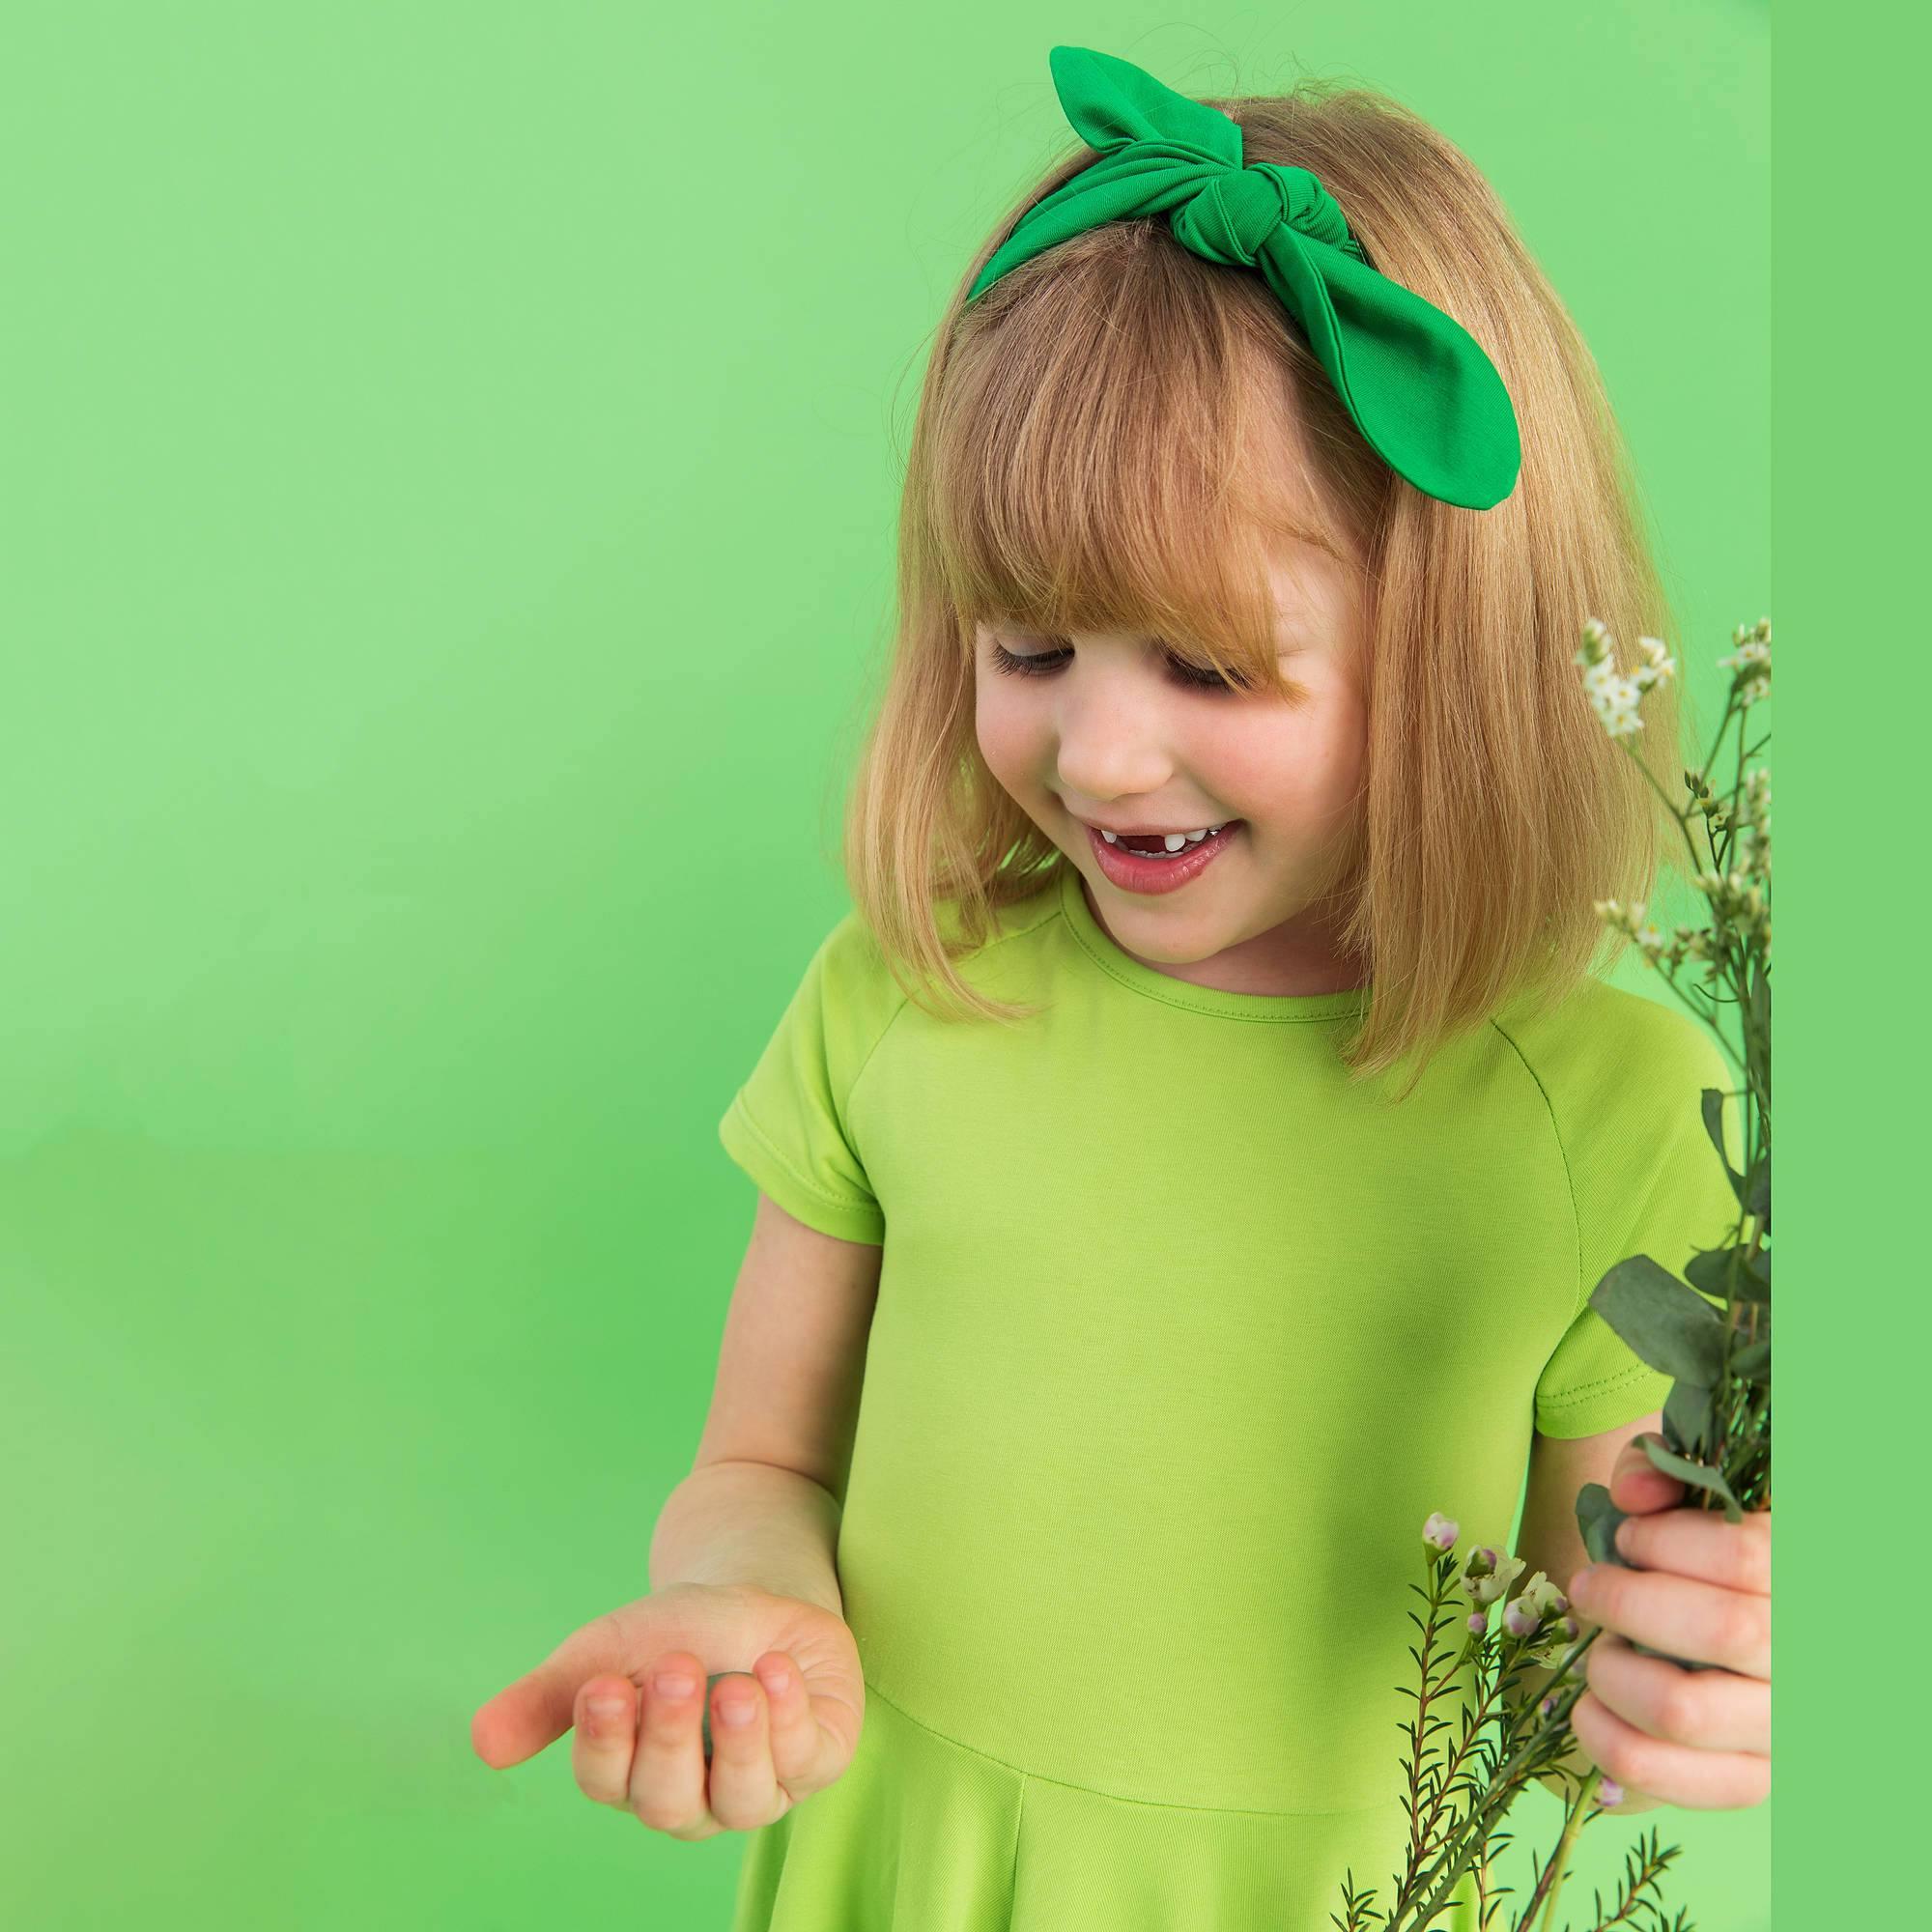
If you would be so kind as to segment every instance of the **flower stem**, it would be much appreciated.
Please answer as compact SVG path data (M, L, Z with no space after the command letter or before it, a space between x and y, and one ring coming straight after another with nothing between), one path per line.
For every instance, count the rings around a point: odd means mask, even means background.
M1556 1925L1555 1906L1578 1826L1603 1776L1602 1768L1593 1766L1581 1785L1539 1885L1541 1922L1548 1932ZM1529 1916L1523 1921L1523 1932L1532 1932L1539 1919L1538 1901L1533 1897Z

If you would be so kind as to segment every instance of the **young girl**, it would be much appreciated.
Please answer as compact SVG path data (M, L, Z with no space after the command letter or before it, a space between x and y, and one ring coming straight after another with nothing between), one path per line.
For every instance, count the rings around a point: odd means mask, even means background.
M1625 1806L1754 1804L1768 1790L1768 1516L1734 1524L1693 1510L1629 1447L1668 1389L1586 1304L1606 1267L1640 1251L1673 1268L1728 1236L1735 1206L1697 1102L1729 1069L1695 1020L1595 977L1599 897L1648 898L1675 830L1586 702L1574 657L1587 615L1631 638L1667 624L1610 414L1575 327L1479 174L1425 122L1361 89L1198 103L1106 55L1056 47L1054 84L1084 141L988 240L943 322L927 372L905 493L897 650L853 797L846 858L856 907L826 935L719 1132L761 1192L696 1465L658 1520L648 1597L590 1623L476 1715L478 1752L508 1765L571 1728L579 1785L677 1838L747 1830L736 1932L1319 1932L1345 1872L1383 1888L1406 1850L1397 1776L1419 1527L1439 1507L1477 1540L1514 1547L1560 1585L1584 1562L1572 1511L1582 1483L1613 1480L1633 1562L1575 1583L1577 1612L1605 1625L1574 1719L1577 1748L1626 1785ZM1686 762L1670 686L1655 687L1638 745L1672 796Z

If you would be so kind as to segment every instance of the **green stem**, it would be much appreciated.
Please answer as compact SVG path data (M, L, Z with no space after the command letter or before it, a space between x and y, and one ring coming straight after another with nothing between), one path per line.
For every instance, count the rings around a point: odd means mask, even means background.
M1587 1687L1580 1674L1568 1675L1600 1635L1602 1627L1591 1625L1571 1647L1555 1668L1554 1681L1567 1683L1547 1724L1536 1729L1502 1760L1491 1779L1486 1797L1459 1825L1414 1889L1428 1893L1412 1919L1405 1918L1399 1907L1384 1932L1402 1932L1406 1924L1426 1929L1445 1906L1449 1895L1530 1776L1540 1771L1540 1766L1524 1765L1544 1746L1546 1757L1559 1754L1546 1748L1551 1737L1567 1738L1569 1714Z
M1547 1932L1555 1925L1555 1906L1578 1826L1603 1776L1601 1767L1593 1766L1583 1782L1566 1820L1561 1834L1537 1889L1542 1893L1540 1911L1533 1899L1530 1916L1523 1922L1522 1932L1532 1932L1539 1919Z

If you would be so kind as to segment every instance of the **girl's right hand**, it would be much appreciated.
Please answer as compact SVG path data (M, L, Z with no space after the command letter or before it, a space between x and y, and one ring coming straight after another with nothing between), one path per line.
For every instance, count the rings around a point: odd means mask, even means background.
M495 1769L521 1763L574 1726L573 1770L580 1787L594 1802L623 1808L652 1829L688 1841L766 1825L842 1774L856 1747L864 1712L864 1681L855 1640L845 1621L825 1607L749 1585L673 1584L593 1620L570 1635L544 1662L489 1699L471 1718L471 1747ZM700 1734L707 1674L727 1672L709 1693L712 1756L706 1760ZM659 1678L683 1677L682 1690L662 1688ZM731 1715L747 1705L750 1721L734 1722Z

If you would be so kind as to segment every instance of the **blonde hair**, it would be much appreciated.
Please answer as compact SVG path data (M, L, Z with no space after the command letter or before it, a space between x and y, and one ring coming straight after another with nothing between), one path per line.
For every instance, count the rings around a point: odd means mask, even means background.
M1553 1004L1587 975L1605 933L1592 901L1651 899L1660 864L1685 864L1678 829L1624 746L1608 737L1582 691L1575 659L1585 616L1600 617L1624 648L1642 632L1676 649L1676 627L1644 538L1628 457L1590 351L1479 170L1427 121L1375 91L1309 77L1284 96L1213 100L1241 126L1244 157L1309 168L1336 200L1374 267L1455 317L1490 355L1515 402L1523 454L1517 490L1486 512L1448 505L1402 482L1367 445L1295 327L1257 271L1208 265L1173 239L1162 218L1114 221L1042 251L965 306L964 292L1025 209L1094 158L1081 145L1024 195L968 266L935 332L907 459L901 512L896 632L845 810L843 862L853 898L904 991L935 1016L1019 1021L1038 1009L988 999L953 964L997 932L997 908L1037 893L1071 864L987 771L975 736L975 624L1002 616L1046 633L1122 629L1160 637L1171 655L1282 689L1264 554L1278 536L1315 544L1363 570L1368 589L1365 659L1357 668L1369 724L1359 839L1330 899L1344 950L1368 963L1374 997L1340 1053L1356 1080L1412 1062L1406 1096L1439 1047L1520 996ZM1670 797L1682 791L1678 687L1668 679L1649 691L1634 746Z

